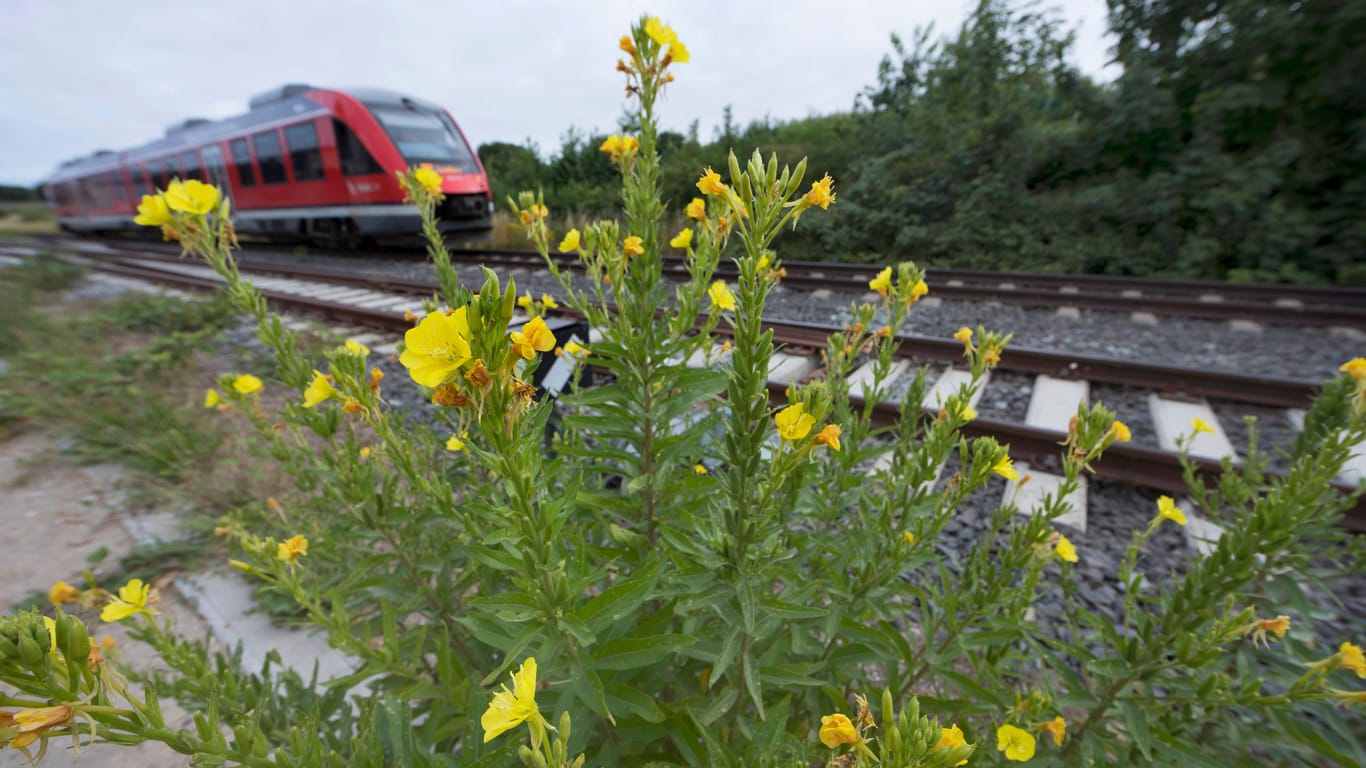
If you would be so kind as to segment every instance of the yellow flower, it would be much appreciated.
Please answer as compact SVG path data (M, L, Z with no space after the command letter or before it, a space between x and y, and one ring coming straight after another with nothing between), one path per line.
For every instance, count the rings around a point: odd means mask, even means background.
M1338 650L1342 657L1338 665L1338 669L1348 669L1355 672L1358 677L1366 677L1366 659L1361 648L1349 642L1343 642Z
M689 227L680 231L675 237L671 239L669 243L671 247L682 249L688 248L691 244L693 236L693 230Z
M347 340L344 345L344 350L349 353L356 356L363 357L368 356L370 352L369 348L357 341L353 340Z
M671 27L663 24L657 17L649 17L646 22L644 28L647 35L658 44L662 46L676 43L677 39L677 35Z
M517 298L516 303L518 307L525 310L529 310L533 303L533 299L529 293L522 295Z
M644 251L642 238L635 236L627 236L623 243L623 251L627 256L644 254Z
M158 612L149 607L149 603L154 602L154 593L149 584L145 584L139 579L133 579L119 589L117 597L111 597L109 602L103 608L101 612L101 620L107 622L116 622L138 613L154 615Z
M698 475L705 475L710 474L708 470L702 463L696 463L692 468L694 473Z
M1282 639L1290 627L1291 623L1290 617L1285 615L1281 615L1273 619L1262 619L1258 620L1258 629L1264 633L1269 632L1275 634L1278 639Z
M915 536L913 532L909 531L905 531L903 534L903 539L907 545L912 545L915 541Z
M705 201L701 198L693 198L685 208L685 215L689 218L699 221L704 221L706 217Z
M564 345L564 352L573 356L576 356L587 351L584 347L577 342L572 340Z
M261 380L253 375L249 374L243 374L235 377L232 382L233 389L238 393L243 395L247 395L259 392L263 389L263 384Z
M1192 418L1192 424L1195 434L1204 433L1214 434L1214 429L1209 424L1199 417Z
M222 401L220 394L214 388L210 388L206 390L204 402L204 408L212 408L218 406Z
M775 424L781 437L789 441L795 441L804 438L814 426L815 420L811 415L806 413L804 404L796 403L781 410L775 416Z
M955 724L946 728L941 728L941 738L933 749L950 749L961 746L966 744L963 731ZM967 764L967 760L965 758L954 765L961 766Z
M138 214L134 220L137 225L159 227L169 224L172 219L165 197L160 194L156 195L143 195L138 208Z
M838 453L841 448L840 439L841 429L838 425L832 424L828 424L815 436L814 440L815 444L829 447Z
M512 332L510 336L514 350L525 359L529 360L535 357L536 351L547 352L555 347L555 337L541 317L536 317L524 325L521 331Z
M959 410L958 413L961 419L966 422L970 422L974 420L978 417L978 413L972 406L965 403Z
M708 290L708 294L714 307L724 311L735 311L736 307L736 303L734 297L724 282L719 280L713 283Z
M542 305L545 310L554 310L559 308L558 303L547 293L543 293L541 299Z
M429 313L417 326L405 332L405 349L400 358L400 362L409 369L410 376L420 385L435 388L457 371L471 356L468 339L469 331L465 308L461 307L450 314L439 311Z
M862 740L856 728L846 715L839 713L822 716L819 737L822 743L830 749L836 749L842 744L857 744Z
M923 279L917 279L911 290L910 298L910 302L913 303L929 293L929 287Z
M572 251L577 251L580 247L580 232L576 228L572 228L567 232L562 240L558 245L558 249L563 252Z
M59 579L50 589L49 594L49 601L55 606L59 606L65 603L75 601L80 597L81 591Z
M42 620L45 628L49 636L49 653L57 653L57 638L56 621L52 617L42 616Z
M359 456L361 460L365 460L369 458L371 454L371 448L367 446L361 448L359 452Z
M868 283L870 289L878 292L881 296L885 297L890 289L892 282L892 269L888 267L880 271L876 277Z
M1127 443L1131 441L1131 431L1127 425L1120 421L1114 421L1109 431L1114 434L1116 442L1123 443Z
M997 749L1005 754L1007 760L1024 762L1030 760L1035 754L1036 743L1035 739L1029 732L1009 724L1004 724L997 729Z
M414 171L414 178L429 194L438 195L442 193L442 175L432 168L424 165Z
M767 268L771 263L771 258L767 253L761 254L761 256L757 264L757 270L761 271Z
M510 692L505 684L500 692L496 692L488 708L481 718L485 743L526 721L531 734L533 749L539 749L541 741L544 737L544 729L549 726L540 714L535 698L537 687L537 665L534 657L528 657L516 673L512 675L514 685Z
M993 472L1009 481L1017 481L1019 477L1018 473L1013 466L1013 462L1007 454L1001 458L992 468Z
M327 376L315 369L313 377L304 392L303 407L312 408L329 399L335 398L340 399L342 395L333 385Z
M1163 495L1157 501L1159 519L1170 520L1184 527L1188 522L1186 517L1171 497Z
M688 63L690 60L690 53L684 44L680 41L676 41L669 46L666 56L674 63Z
M362 413L365 409L363 405L354 397L346 397L342 407L344 413L352 415Z
M193 179L185 181L173 180L166 190L164 197L166 205L173 211L192 214L207 214L216 208L220 199L220 194L218 188Z
M973 332L969 327L963 326L952 336L957 340L966 346L971 344Z
M1339 369L1342 372L1346 373L1355 380L1360 381L1366 379L1366 358L1359 357L1351 360L1343 364Z
M1064 741L1066 729L1066 720L1060 716L1056 716L1053 720L1045 723L1040 728L1052 737L1055 745L1061 745Z
M70 705L22 709L12 714L12 724L5 727L17 727L17 733L10 742L10 746L16 749L22 749L40 738L44 737L45 732L70 720L75 712L75 708Z
M623 51L634 56L637 52L637 49L630 36L621 36L619 43L619 48Z
M709 167L705 169L704 173L696 184L697 188L705 195L712 196L725 196L729 188L722 182L719 174Z
M622 137L612 134L607 137L599 147L599 151L615 156L620 155L622 151Z
M446 450L455 452L462 451L465 447L465 443L457 436L452 435L446 442L445 445Z
M827 173L821 180L813 182L811 188L802 199L811 206L818 206L826 211L836 197L832 190L833 180Z
M298 558L308 554L308 539L302 535L296 535L279 544L277 548L277 559L293 565L297 562Z
M1059 533L1055 551L1058 557L1063 560L1072 563L1078 563L1078 557L1076 549L1072 542Z

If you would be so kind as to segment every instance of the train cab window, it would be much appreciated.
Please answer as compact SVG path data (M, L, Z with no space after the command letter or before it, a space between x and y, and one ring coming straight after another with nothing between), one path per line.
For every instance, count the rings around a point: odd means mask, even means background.
M356 135L345 123L333 118L332 122L343 176L354 176L383 173L382 168Z
M310 121L299 125L287 126L284 130L291 163L296 181L318 180L324 178L324 170L315 123Z
M240 185L244 187L255 186L257 182L254 167L252 163L246 139L236 139L229 142L233 161L238 177Z
M272 130L253 135L252 140L263 183L267 185L285 183L286 175L279 138L277 132Z
M432 111L421 111L414 109L372 106L372 112L379 120L403 157L411 165L430 163L438 167L451 166L465 172L476 172L478 167L472 153L452 122L443 115Z
M180 163L184 171L183 179L187 180L192 179L203 181L204 177L198 154L194 149L184 153L180 157Z

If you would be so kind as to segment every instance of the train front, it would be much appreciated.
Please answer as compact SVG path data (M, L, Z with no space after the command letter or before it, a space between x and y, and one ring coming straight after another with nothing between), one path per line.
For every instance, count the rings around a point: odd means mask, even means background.
M394 99L367 98L362 101L379 122L408 166L428 165L442 175L442 189L445 199L437 211L443 231L477 239L487 237L491 231L493 205L488 180L484 170L455 121L443 109L414 99L401 97Z

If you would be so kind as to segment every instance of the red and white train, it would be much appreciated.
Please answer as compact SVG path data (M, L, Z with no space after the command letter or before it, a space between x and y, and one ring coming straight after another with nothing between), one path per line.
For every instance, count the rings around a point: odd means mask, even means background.
M405 204L395 173L409 166L427 164L442 174L445 199L438 211L444 230L478 240L491 230L492 197L485 170L452 117L437 105L388 91L355 89L343 91L290 84L252 98L248 113L221 120L190 119L168 129L163 138L119 153L107 150L62 164L43 184L44 195L64 230L84 232L107 232L131 229L140 197L166 186L172 178L197 179L219 185L232 199L234 221L239 232L339 246L354 244L363 238L415 234L421 229L416 208Z

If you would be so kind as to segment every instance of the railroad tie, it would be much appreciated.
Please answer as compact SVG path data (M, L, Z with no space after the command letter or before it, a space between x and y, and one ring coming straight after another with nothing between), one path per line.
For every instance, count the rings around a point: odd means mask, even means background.
M1069 380L1040 375L1035 380L1025 418L1025 426L1057 432L1061 441L1067 433L1071 418L1076 414L1079 404L1089 401L1089 383L1083 380ZM1003 496L1002 504L1014 504L1022 514L1028 514L1042 505L1045 496L1055 493L1065 480L1061 475L1031 469L1029 464L1021 463L1015 466L1022 480L1028 478L1027 482L1008 481ZM1079 480L1078 489L1066 498L1071 510L1054 521L1084 532L1087 528L1087 478L1083 475Z

